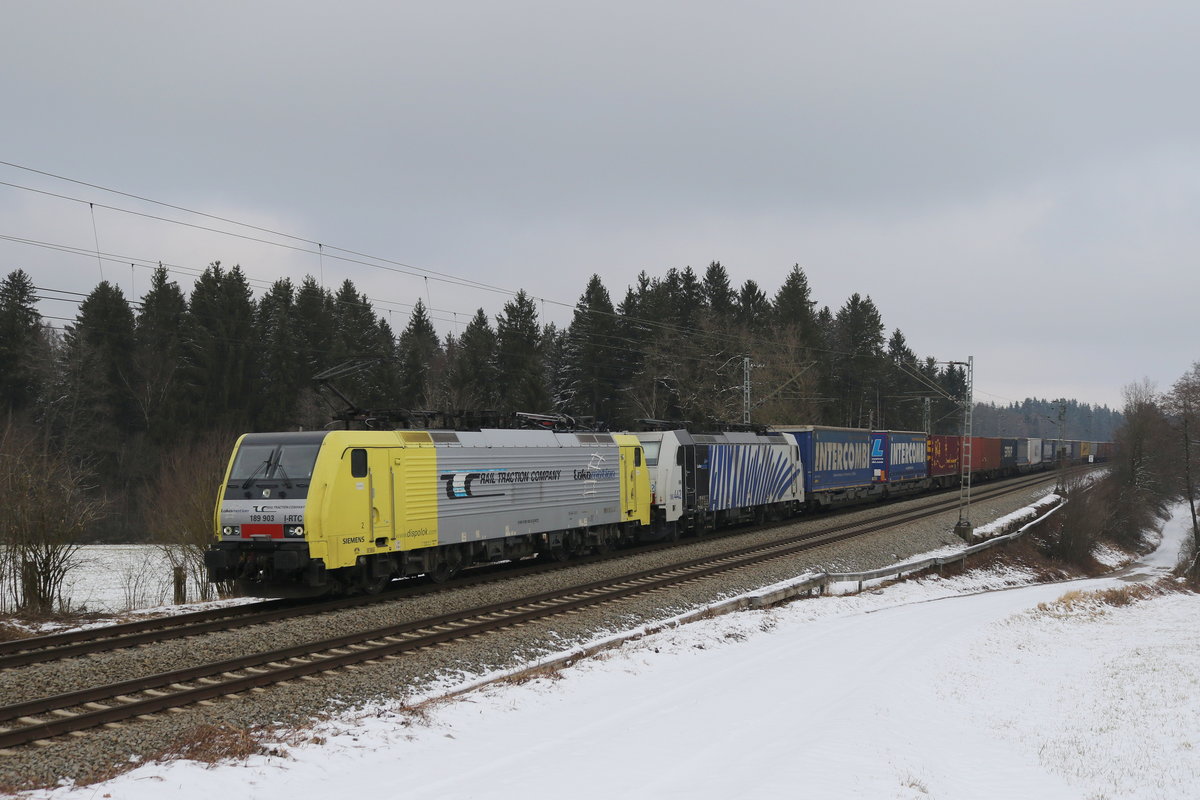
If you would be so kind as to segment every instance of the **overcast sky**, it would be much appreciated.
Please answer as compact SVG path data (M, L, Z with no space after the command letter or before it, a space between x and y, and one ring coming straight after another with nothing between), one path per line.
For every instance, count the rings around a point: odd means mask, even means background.
M1200 297L1200 46L1200 4L1193 2L664 2L232 3L6 3L0 61L0 160L299 237L287 240L0 164L0 195L0 235L84 250L71 253L0 239L0 274L24 267L40 287L87 292L104 276L140 298L154 261L196 272L212 260L239 265L262 286L282 276L319 275L332 287L349 276L399 331L418 296L432 306L441 331L459 330L478 306L495 316L509 296L423 275L422 269L543 298L544 319L565 324L591 273L599 273L617 302L637 275L722 261L736 285L752 277L772 296L794 263L805 268L817 301L836 310L853 291L869 295L920 356L976 361L977 400L1064 396L1120 407L1122 386L1146 377L1165 389L1200 357L1196 307ZM334 246L392 260L395 271L339 259ZM270 240L273 245L137 216L129 210ZM44 303L45 315L74 317L69 303ZM96 245L117 260L97 263Z

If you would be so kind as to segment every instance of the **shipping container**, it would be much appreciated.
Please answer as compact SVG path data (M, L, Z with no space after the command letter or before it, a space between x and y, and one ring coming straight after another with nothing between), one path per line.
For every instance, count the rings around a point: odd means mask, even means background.
M1079 443L1080 447L1080 459L1086 462L1090 461L1093 454L1093 443L1084 441Z
M990 475L998 473L1002 467L1001 456L1001 439L989 437L971 437L970 469L973 474L983 473Z
M920 432L877 431L871 433L872 448L871 463L873 478L876 482L894 484L902 482L922 480L928 476L928 447L927 434Z
M817 426L806 426L792 430L784 430L785 434L795 439L800 449L800 455L804 471L806 495L863 486L869 486L874 482L871 466L871 432L866 430Z
M1002 469L1009 470L1015 469L1017 462L1018 439L1004 438L1000 440L1000 464Z
M1042 462L1048 464L1052 464L1056 462L1058 458L1058 440L1052 439L1042 439Z
M1098 461L1108 461L1113 457L1114 445L1112 442L1097 442Z
M1017 439L1017 458L1016 463L1019 469L1027 471L1039 465L1042 460L1042 454L1043 440L1037 438Z
M933 434L928 437L928 451L929 475L935 478L944 479L959 476L961 467L961 436ZM948 485L949 480L938 480L941 485Z

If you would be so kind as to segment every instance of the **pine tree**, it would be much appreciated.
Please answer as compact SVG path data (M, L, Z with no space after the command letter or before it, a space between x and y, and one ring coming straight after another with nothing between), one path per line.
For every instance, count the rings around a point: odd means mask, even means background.
M249 430L256 408L258 367L254 325L255 305L249 286L239 266L226 271L214 261L194 283L184 329L184 373L193 411L193 426L198 432L224 427L232 430Z
M533 300L522 290L503 307L503 313L497 317L497 338L496 365L498 376L498 405L501 412L506 414L519 411L541 413L550 410L550 401L540 349L541 333Z
M898 328L893 331L887 346L887 362L891 367L883 372L880 379L881 390L884 396L881 404L883 412L878 426L897 430L923 430L924 404L923 396L929 394L929 389L921 384L913 374L920 374L915 353L909 347L902 332Z
M307 275L296 292L294 303L294 328L299 354L309 376L315 375L339 363L334 361L333 345L335 336L334 303L332 295L320 286L313 276Z
M59 414L52 423L67 455L97 476L99 494L117 497L116 514L109 520L116 528L95 532L104 538L129 536L128 524L133 520L125 504L131 500L130 487L144 476L147 465L141 456L140 419L135 400L135 388L139 383L134 360L135 342L135 319L129 304L118 287L103 280L81 303L76 322L65 332L61 384L55 392L65 400L55 406Z
M264 430L286 430L295 426L297 405L308 378L303 368L294 327L296 317L294 289L289 279L284 278L276 281L258 303L255 325L256 339L261 345L259 364L261 371L258 392L262 401L255 427Z
M806 275L799 264L795 264L781 287L776 294L773 303L773 311L775 326L780 331L794 330L803 346L810 347L815 346L817 340L815 304L811 297L811 292Z
M40 365L45 363L46 343L41 330L41 318L36 309L36 290L29 275L19 269L10 273L0 284L0 412L20 411L28 407L37 395L41 376Z
M385 353L381 351L378 323L374 310L365 294L359 293L353 282L346 278L333 297L331 312L333 339L326 347L330 365L337 366L353 361L366 359L374 362L366 369L339 379L338 387L359 406L374 407L393 404L404 397L402 392L400 398L379 397L379 390L386 381Z
M594 273L576 306L573 320L565 336L565 350L561 373L559 405L569 413L592 417L610 423L617 412L618 372L619 355L622 349L617 339L615 313L610 297L599 276Z
M742 286L738 296L737 309L737 319L742 329L753 336L758 336L766 331L771 322L772 312L772 306L756 282L748 279Z
M870 427L877 417L879 397L879 382L883 352L883 322L877 309L870 298L854 293L838 312L834 322L835 336L835 348L839 353L840 366L835 382L841 402L841 416L844 424L859 427Z
M703 318L705 298L703 287L700 281L691 267L687 266L682 272L678 273L678 283L674 291L673 304L676 310L675 316L680 326L690 329L698 326L699 320Z
M737 300L737 295L731 287L729 277L726 270L720 262L715 261L710 263L704 277L703 286L704 301L712 317L719 324L724 325L735 315Z
M143 297L137 319L135 338L135 365L141 381L137 384L136 399L142 425L155 445L161 445L172 439L180 423L186 418L185 399L180 373L183 350L183 327L188 304L177 283L170 281L166 270L160 266L153 272L150 288Z
M401 406L411 409L428 409L433 395L430 373L431 366L440 349L437 334L429 318L422 300L418 298L408 324L399 339L399 349L400 366L399 371L400 391L399 398Z
M478 413L494 410L496 402L496 333L483 309L479 308L455 343L453 355L449 361L446 383L447 389L446 393L451 410Z

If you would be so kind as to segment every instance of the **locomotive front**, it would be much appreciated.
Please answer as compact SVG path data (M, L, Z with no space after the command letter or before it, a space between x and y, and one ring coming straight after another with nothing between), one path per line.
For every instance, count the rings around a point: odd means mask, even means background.
M206 553L206 565L210 581L236 580L261 586L272 586L278 594L308 593L324 583L324 562L311 557L306 532L307 509L313 473L326 432L245 434L239 439L225 476L215 511L217 542Z

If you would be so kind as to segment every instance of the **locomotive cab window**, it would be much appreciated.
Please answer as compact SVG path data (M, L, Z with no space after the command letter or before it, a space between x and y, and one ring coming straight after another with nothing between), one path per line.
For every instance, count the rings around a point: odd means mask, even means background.
M352 477L359 478L367 477L368 471L368 465L367 450L359 448L351 450L351 455L350 460Z
M642 443L642 448L645 453L645 459L648 466L657 466L661 445L661 441L646 441Z
M243 445L238 451L230 475L230 479L237 481L255 478L265 478L272 461L272 457L275 449L274 445Z
M308 481L311 477L320 445L315 444L245 444L239 449L230 474L230 481L276 480L297 481Z
M638 467L642 466L642 448L635 448L634 455L634 466Z
M311 478L318 452L320 448L320 444L306 444L302 445L283 445L276 459L275 477L286 477L292 480L302 480L306 481Z

